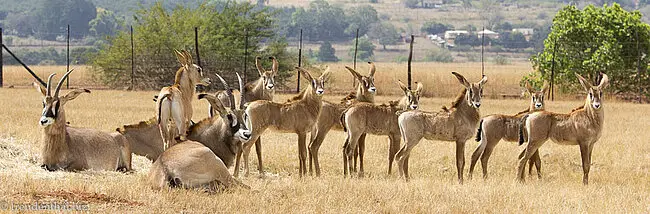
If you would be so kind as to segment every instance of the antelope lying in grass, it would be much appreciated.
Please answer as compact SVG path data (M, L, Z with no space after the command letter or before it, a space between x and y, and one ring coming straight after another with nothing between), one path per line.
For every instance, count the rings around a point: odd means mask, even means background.
M359 139L367 133L375 135L388 135L389 139L388 170L388 174L391 174L393 161L400 144L400 133L397 121L398 116L397 112L403 110L416 110L418 107L419 98L423 88L422 84L416 82L417 86L416 90L411 90L398 80L398 84L405 94L403 98L398 101L391 101L389 104L377 105L369 103L358 103L353 105L344 112L340 117L342 123L347 132L347 137L343 149L343 155L344 175L348 175L348 169L354 172L354 166L352 165L353 151L358 145ZM359 170L358 174L361 178L364 174L363 159L364 149L359 148Z
M279 64L275 57L268 57L273 63L272 68L269 72L263 68L260 61L262 57L256 57L256 66L261 77L255 81L247 83L244 87L240 87L239 93L248 102L259 100L265 100L272 101L275 93L275 83L274 79L278 72ZM258 160L258 167L262 167L261 158L262 154L261 145L261 138L259 138L255 143L255 147ZM217 98L227 107L231 106L228 97L224 91L217 92ZM245 102L240 101L240 109L243 109ZM210 109L210 116L211 118L214 112ZM260 168L258 170L262 171L264 169Z
M533 112L544 110L544 96L548 90L548 84L545 83L541 90L535 91L527 81L526 84L526 90L531 96L529 108L514 115L507 115L497 114L484 117L479 124L479 127L476 136L476 141L480 143L472 155L469 173L469 178L471 179L476 164L480 156L483 172L483 177L487 179L487 164L494 148L499 142L502 139L509 142L516 142L519 138L519 127L521 123L521 119L526 115ZM534 163L536 167L538 175L541 179L541 161L538 153L536 151L529 163L530 167L529 174L532 174L532 167Z
M165 149L172 144L176 137L170 130L169 123L170 119L173 119L178 134L184 138L191 119L193 110L191 104L195 91L196 85L208 85L210 82L209 78L203 78L202 68L197 65L192 63L192 58L190 53L186 51L176 51L177 58L182 67L176 72L175 79L175 83L171 86L162 88L157 98L158 122Z
M481 102L483 87L487 80L486 75L478 83L470 83L461 75L455 72L452 72L464 87L461 93L458 97L452 104L452 108L437 112L414 111L402 113L399 117L399 128L405 144L399 151L396 156L398 160L399 172L400 176L404 176L407 181L409 180L408 167L408 162L411 150L419 143L423 137L429 140L456 141L456 163L459 183L463 183L464 153L465 142L471 138L477 127L480 117L479 109Z
M160 189L166 187L202 188L212 192L216 191L223 187L227 188L235 186L248 187L231 176L228 170L232 163L241 145L239 133L241 121L239 113L232 104L230 110L226 109L217 97L205 94L201 94L198 99L206 99L220 116L207 118L190 127L188 135L189 140L179 143L164 151L151 167L149 174L149 182L153 189ZM226 86L226 93L230 101L234 104L234 95L223 79L217 75ZM240 88L243 86L240 79Z
M370 71L368 76L363 76L351 68L346 66L346 68L359 82L356 90L357 91L341 100L341 103L333 103L325 101L322 101L321 111L319 115L316 123L313 127L311 133L311 138L309 148L309 172L312 173L312 160L315 167L316 175L320 177L320 167L318 157L319 148L330 129L343 130L340 121L341 116L346 108L357 102L363 102L374 103L374 98L376 90L374 83L374 76L376 69L374 63L368 62L370 66ZM365 137L365 133L360 137L360 141L364 141ZM359 142L360 147L363 142Z
M152 161L156 160L157 157L164 151L163 146L163 140L160 133L160 129L157 123L157 117L153 117L148 120L139 122L140 123L125 125L115 130L122 134L126 138L129 143L130 147L132 153L143 156ZM175 132L175 130L173 129L170 131Z
M66 73L59 81L54 91L54 96L51 92L53 73L49 76L46 89L34 82L34 87L44 96L43 101L43 108L42 115L40 119L40 125L44 127L42 136L43 142L42 153L42 166L49 171L59 170L76 171L91 169L96 170L106 170L131 171L131 153L126 139L120 133L107 133L92 129L71 127L66 124L66 120L64 107L67 102L72 100L83 93L91 93L86 89L74 89L64 96L59 97L59 93L64 81L73 70Z
M581 76L577 74L575 74L587 93L585 101L584 108L576 110L568 114L555 113L543 111L533 113L524 118L525 122L525 129L528 134L528 144L524 152L520 156L518 168L518 177L519 181L523 182L525 178L525 164L549 138L556 143L566 145L579 145L582 159L583 175L583 184L588 185L588 176L591 164L591 156L595 143L601 136L604 120L604 112L602 105L603 90L607 87L609 82L607 74L602 74L602 78L598 86L594 86ZM523 134L520 139L520 144L523 143Z
M300 165L300 176L304 175L307 171L306 162L307 155L306 144L306 134L311 131L312 126L315 124L321 109L321 98L325 91L323 87L330 74L329 67L318 79L312 78L308 71L296 66L296 68L310 84L302 91L300 95L285 103L277 103L265 100L260 100L249 103L242 117L248 130L242 130L243 140L247 141L243 147L244 166L246 170L246 174L249 175L248 157L252 144L269 128L284 132L295 133L298 135L298 142ZM238 176L240 160L241 155L238 155L235 167L235 176ZM260 164L260 174L263 168Z

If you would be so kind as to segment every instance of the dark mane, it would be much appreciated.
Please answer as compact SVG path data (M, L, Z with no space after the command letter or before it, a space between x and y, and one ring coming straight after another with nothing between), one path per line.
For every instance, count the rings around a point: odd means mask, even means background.
M341 99L340 104L346 104L350 101L352 100L356 100L357 96L356 97L356 92L350 92L347 96Z
M193 124L189 127L187 132L188 134L197 132L205 126L210 126L212 123L214 118L218 118L220 116L216 115L215 117L211 117L205 118L200 121L197 123Z
M177 71L175 75L175 81L174 79L175 83L174 81L175 84L180 84L181 79L183 72L184 74L185 68L186 67L182 66Z
M288 99L286 103L289 103L297 101L302 100L305 95L305 93L307 89L303 90L297 95L289 99Z
M467 89L465 88L463 88L461 92L457 97L452 103L452 108L458 108L460 104L461 103L462 103L465 98L465 93L466 95Z
M572 113L576 111L584 109L584 105L580 105L582 106L579 106L571 110L571 114Z
M526 114L530 112L530 108L523 110L515 114L515 116L520 116L524 114Z
M129 124L123 125L123 126L116 129L116 131L122 134L124 134L125 131L129 129L134 129L145 128L149 127L153 125L157 125L157 118L155 117L153 117L148 120L144 121L141 121L136 124Z

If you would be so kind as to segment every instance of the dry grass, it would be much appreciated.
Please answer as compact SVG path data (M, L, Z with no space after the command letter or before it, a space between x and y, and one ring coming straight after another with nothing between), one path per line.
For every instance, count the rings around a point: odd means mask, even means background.
M3 78L5 87L12 86L18 87L29 86L36 81L23 66L17 65L19 66L3 66ZM71 86L80 86L96 88L98 87L102 87L102 85L94 80L90 71L90 67L85 65L72 65L71 68L76 70L69 76ZM54 65L56 66L29 66L35 74L39 76L43 81L47 81L47 77L52 73L57 73L59 78L66 72L66 66Z
M266 170L272 174L263 179L256 176L243 178L243 182L251 186L253 191L238 190L212 195L196 191L176 190L157 192L150 190L145 182L150 163L142 157L135 157L134 167L137 171L131 174L112 172L46 172L37 166L41 130L37 121L41 112L40 95L32 89L0 89L0 108L5 110L0 112L0 181L0 201L19 203L69 200L89 204L92 212L176 213L180 212L201 213L232 212L251 213L299 213L308 212L331 213L352 213L477 212L513 213L518 212L591 212L650 213L650 147L646 146L648 135L645 129L650 119L641 115L650 114L650 107L646 105L610 102L605 104L606 115L604 132L594 151L590 186L582 186L579 150L576 146L564 146L548 143L541 148L543 180L531 179L525 184L515 183L515 161L521 148L514 143L501 142L490 161L490 179L472 179L462 186L456 183L453 143L424 141L413 150L411 165L412 181L407 183L393 175L386 175L388 140L382 136L369 136L366 157L366 178L342 178L341 149L345 134L332 130L321 149L322 177L298 178L296 135L270 132L264 136L264 153ZM95 90L90 94L85 94L65 106L68 119L75 126L90 127L110 131L123 124L136 122L154 115L153 91L135 92ZM526 100L486 100L482 108L482 114L517 112L526 106ZM560 101L549 103L547 109L565 112L582 103L582 101ZM421 104L423 109L432 110L450 102L448 98L425 98ZM195 101L195 120L206 114L206 102ZM469 141L465 151L468 160L477 143ZM488 83L488 88L500 86L498 81ZM378 97L379 103L397 97ZM388 89L391 84L381 82L379 86ZM331 100L337 100L340 96L326 96ZM288 95L281 95L277 100L287 99ZM431 91L431 84L425 89Z

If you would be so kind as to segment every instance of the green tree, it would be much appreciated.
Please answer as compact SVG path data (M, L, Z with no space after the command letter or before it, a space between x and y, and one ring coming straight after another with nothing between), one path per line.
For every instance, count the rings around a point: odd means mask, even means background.
M377 23L379 20L377 11L373 7L369 5L354 7L349 9L346 13L346 19L349 25L345 31L348 35L355 35L357 27L359 30L359 35L365 35L373 24Z
M448 30L453 29L453 26L449 24L440 23L432 20L429 20L422 25L421 30L423 32L425 32L429 34L441 34Z
M348 38L345 33L345 31L349 25L346 21L344 10L340 7L330 5L326 0L317 0L310 2L310 8L298 8L292 15L292 25L294 26L294 30L298 31L303 28L303 34L309 41L329 41L340 40L343 38Z
M318 53L318 60L322 62L336 62L340 60L335 56L335 50L332 46L330 42L324 42L320 47Z
M492 44L494 45L498 45L502 46L506 48L515 49L521 49L530 47L530 43L528 42L523 34L519 32L503 32L502 34L501 32L499 39L495 40Z
M67 25L69 24L74 33L70 35L75 38L81 38L89 32L89 22L97 16L96 6L91 2L86 0L46 0L36 10L36 16L38 17L40 25L37 29L38 31L36 35L42 39L53 40L66 29Z
M357 58L360 60L368 61L369 60L374 56L374 50L376 47L371 41L365 38L359 38L358 45ZM354 56L354 46L349 49L348 55L352 57Z
M428 50L425 56L425 60L427 61L436 62L453 62L453 58L451 54L448 50L436 46L429 50Z
M368 36L372 39L373 39L377 40L380 45L382 45L384 50L386 50L386 46L388 45L392 45L397 44L398 41L400 36L395 27L389 22L384 22L377 24L373 25L368 33Z
M646 94L650 86L650 77L646 67L650 61L648 57L644 57L650 55L650 25L641 21L642 15L639 11L628 12L615 3L609 6L597 7L590 5L581 10L573 6L566 6L555 15L551 32L545 42L544 50L531 58L533 65L538 66L543 79L549 79L554 49L558 48L555 54L555 81L564 89L577 89L578 85L574 74L578 73L595 81L598 72L604 72L609 76L611 88L617 92L636 92L640 87ZM637 68L640 64L643 68L642 76L637 76ZM637 84L637 77L641 82Z
M402 1L407 8L417 8L419 3L420 3L420 0L402 0Z
M112 11L102 10L97 13L97 17L89 22L90 27L90 31L92 35L97 36L114 35L119 29L122 24L122 20L118 19Z

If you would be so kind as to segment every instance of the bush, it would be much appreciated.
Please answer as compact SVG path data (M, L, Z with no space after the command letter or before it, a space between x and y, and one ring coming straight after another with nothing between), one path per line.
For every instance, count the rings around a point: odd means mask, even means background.
M453 62L453 58L451 54L448 50L437 47L434 48L429 50L428 50L426 54L425 59L426 61L435 62L443 62L447 63L449 62Z
M408 8L417 8L419 3L420 3L420 0L403 0L404 5Z
M335 50L332 46L330 42L325 42L320 46L318 54L318 60L322 62L336 62L340 60L335 56Z
M455 46L452 50L460 52L467 52L472 51L472 47L468 45L459 45Z
M510 61L505 57L501 55L496 55L498 56L494 57L494 63L498 65L506 65L510 64Z

